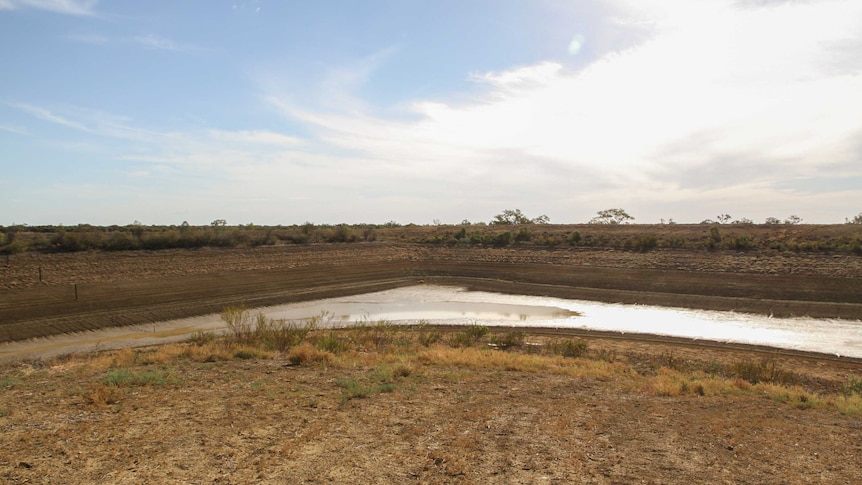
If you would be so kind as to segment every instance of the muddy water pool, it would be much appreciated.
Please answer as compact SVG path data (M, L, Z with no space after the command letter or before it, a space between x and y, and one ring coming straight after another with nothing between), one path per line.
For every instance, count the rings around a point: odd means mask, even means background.
M274 319L302 320L321 316L325 325L341 326L363 321L372 322L383 320L394 323L473 324L501 326L577 328L627 333L641 333L750 344L834 354L862 358L862 321L801 318L773 318L758 315L634 305L610 304L554 298L466 291L461 288L421 285L373 293L254 309ZM12 343L0 344L0 359L30 355L47 356L96 348L106 349L183 340L196 331L216 331L224 329L218 314L130 327L126 327Z

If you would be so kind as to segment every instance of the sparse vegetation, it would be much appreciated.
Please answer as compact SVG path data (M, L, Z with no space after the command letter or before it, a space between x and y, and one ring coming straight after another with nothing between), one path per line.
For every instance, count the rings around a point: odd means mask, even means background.
M545 215L530 219L517 209L504 211L488 224L463 222L457 226L438 224L422 226L389 222L385 224L330 225L307 223L291 226L260 226L253 224L229 226L218 220L207 226L192 226L185 222L178 226L146 226L139 223L126 226L26 226L0 227L0 254L13 255L28 251L51 252L158 250L178 248L190 249L208 247L228 248L285 245L365 243L379 242L416 243L452 246L528 246L557 247L566 245L590 248L612 248L642 251L657 249L776 250L799 252L832 252L862 254L862 234L851 230L862 214L846 221L848 225L806 226L806 231L788 231L787 227L802 223L800 216L792 215L783 221L772 216L759 225L746 218L729 222L729 214L720 214L717 221L708 219L699 224L668 224L654 225L632 224L635 219L622 209L601 210L587 225L551 225ZM722 241L716 242L709 233L710 226L721 225ZM529 226L504 231L500 231L501 226Z
M862 378L855 374L843 379L848 367L840 366L831 381L822 379L829 362L814 366L784 358L714 359L697 350L593 340L531 335L528 330L467 327L398 326L383 322L358 322L339 329L310 328L301 342L284 352L272 350L265 340L252 338L258 317L250 317L252 332L202 338L165 346L72 355L52 360L23 362L5 367L0 385L0 419L6 438L15 442L18 462L58 464L82 454L112 463L107 457L121 456L147 467L171 460L194 467L202 447L187 446L188 441L213 443L219 461L274 452L280 458L254 466L227 468L242 482L274 478L277 470L286 477L322 463L309 458L308 451L350 461L384 449L380 459L403 475L405 469L440 468L438 477L465 476L477 467L494 474L505 461L485 462L499 440L515 440L528 450L546 446L542 459L562 447L548 470L573 480L584 466L579 460L575 469L563 459L575 453L608 451L608 437L621 458L640 457L666 434L686 450L699 445L711 459L727 459L730 466L747 455L729 453L742 445L787 452L797 441L829 461L829 450L846 449L856 437L851 427L862 415ZM173 467L166 476L148 469L149 476L167 480L209 472L211 463L192 468ZM55 460L44 451L50 437L70 451ZM474 344L453 347L448 344L458 333ZM434 446L427 459L414 453L421 446ZM325 339L339 342L330 353L319 346ZM81 472L64 469L64 478L77 481ZM12 464L6 472L24 474L30 469ZM657 469L652 462L639 468L639 476ZM363 466L349 469L353 475L376 468ZM759 477L775 473L772 462ZM534 456L517 451L509 456ZM840 476L855 476L855 468Z

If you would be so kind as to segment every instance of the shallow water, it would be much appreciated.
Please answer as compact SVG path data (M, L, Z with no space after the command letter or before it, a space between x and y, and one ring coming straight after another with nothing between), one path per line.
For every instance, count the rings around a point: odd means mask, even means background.
M555 298L464 291L458 287L415 286L356 296L296 304L265 309L269 317L290 319L311 317L326 311L336 316L338 321L379 320L455 324L480 323L486 325L496 325L573 328L686 337L696 339L752 344L857 357L862 357L862 321L806 318L776 318L742 313L696 310L652 306L611 304Z
M862 358L862 321L801 318L771 318L757 315L648 306L612 304L554 298L466 291L460 288L422 285L366 294L256 309L275 319L303 320L325 314L324 323L338 326L355 322L384 320L395 323L476 324L502 326L576 328L633 333L641 333L750 344L834 354ZM224 328L218 314L139 326L119 328L0 345L0 358L33 355L45 356L95 348L105 349L182 340L195 331L218 330Z

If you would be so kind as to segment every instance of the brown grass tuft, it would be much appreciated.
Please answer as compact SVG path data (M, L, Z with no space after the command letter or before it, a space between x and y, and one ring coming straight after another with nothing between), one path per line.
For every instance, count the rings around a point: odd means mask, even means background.
M307 343L304 343L292 348L287 355L288 360L292 363L297 365L320 363L329 364L334 361L335 357L331 352L319 349Z

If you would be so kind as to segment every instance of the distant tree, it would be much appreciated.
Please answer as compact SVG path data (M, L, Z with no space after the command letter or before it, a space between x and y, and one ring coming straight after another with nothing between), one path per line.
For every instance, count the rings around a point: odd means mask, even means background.
M549 223L549 219L546 215L542 215L534 219L529 218L518 209L512 210L504 210L502 213L495 216L490 223L494 225L507 225L530 224L545 224Z
M851 219L845 218L845 223L850 224L862 224L862 212L859 213L859 214L855 216Z
M227 221L224 219L217 219L211 222L211 226L216 227L223 227L227 225Z
M749 225L754 223L753 222L751 219L745 218L740 218L742 219L732 221L732 224L745 224Z
M597 216L589 221L590 224L626 224L635 219L635 218L631 216L624 210L620 208L616 208L612 209L608 209L597 212Z
M464 219L461 221L461 225L471 225L471 223L468 219Z
M728 214L720 214L717 218L718 222L722 224L724 224L731 220L732 216Z
M796 215L792 215L785 219L784 224L793 225L794 225L798 224L802 222L802 218Z
M549 224L550 220L548 216L544 215L537 216L539 217L533 219L532 222L534 224Z
M777 218L773 217L769 217L765 219L765 224L770 225L780 224L782 222Z

